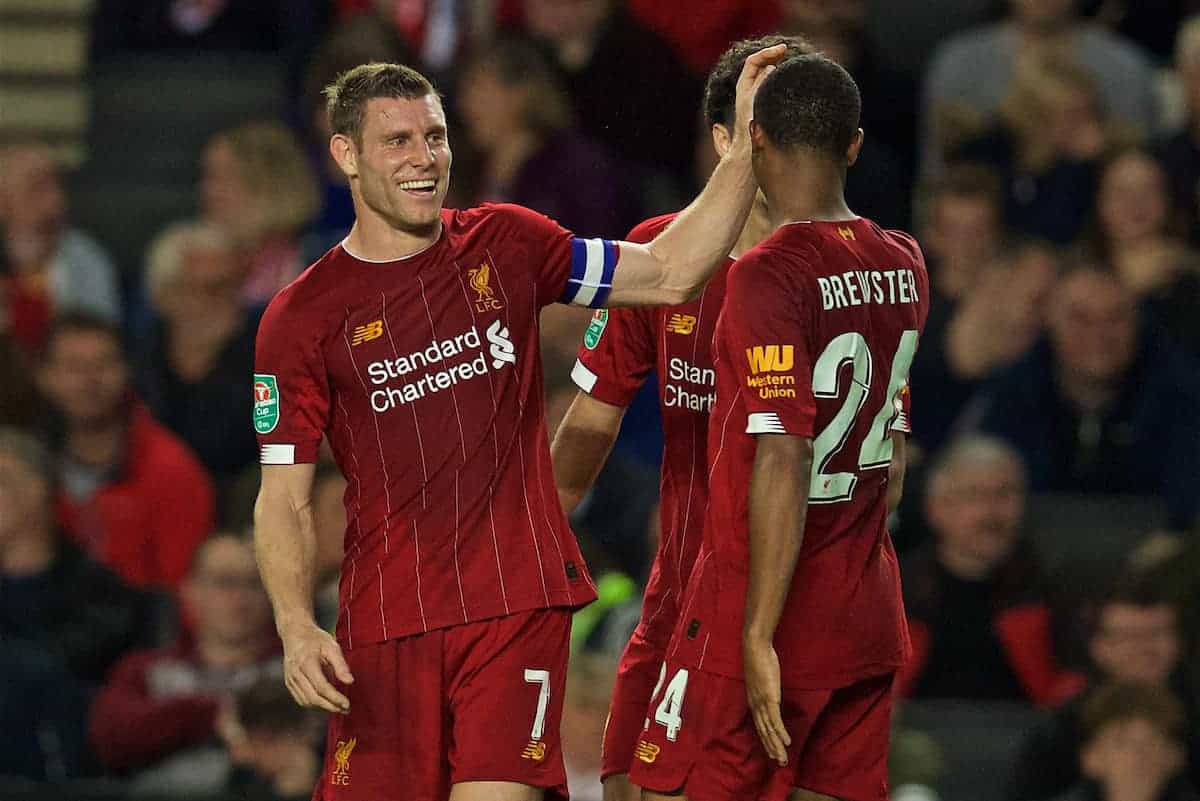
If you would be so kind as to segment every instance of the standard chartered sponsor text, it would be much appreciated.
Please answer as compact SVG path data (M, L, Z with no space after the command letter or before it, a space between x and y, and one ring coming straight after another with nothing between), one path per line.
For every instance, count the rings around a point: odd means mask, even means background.
M710 368L698 367L681 358L673 357L668 362L668 380L663 387L663 404L668 407L681 407L693 411L707 413L711 412L715 399L715 372Z
M370 393L370 402L374 411L381 413L484 375L491 369L499 369L516 361L515 350L507 329L496 319L487 329L486 336L490 346L490 366L488 355L484 350L478 329L474 326L464 332L445 339L435 340L423 349L391 359L375 361L368 364L367 373L372 384L382 387ZM435 369L440 365L450 361L458 362L442 369ZM465 353L469 358L457 361Z

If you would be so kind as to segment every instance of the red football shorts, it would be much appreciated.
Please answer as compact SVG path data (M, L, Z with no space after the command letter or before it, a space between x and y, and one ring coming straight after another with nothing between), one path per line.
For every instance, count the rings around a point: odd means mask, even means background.
M887 674L835 690L783 689L782 718L792 740L785 768L770 760L759 739L748 708L743 682L694 669L680 675L680 666L668 662L667 677L649 705L650 727L637 742L630 778L634 784L661 794L684 793L690 801L785 801L795 786L846 801L885 801L887 797L887 757L891 719L893 674Z
M546 799L567 798L566 779L559 734L568 661L571 612L563 608L535 610L448 628L348 650L345 655L356 681L341 688L352 705L348 714L330 716L325 764L313 797L315 801L371 801L402 796L407 801L444 801L454 784L472 781L502 781L547 788Z
M635 631L625 649L619 663L607 722L605 727L602 751L601 780L613 775L629 773L636 745L643 732L647 708L663 667L665 649L652 644Z

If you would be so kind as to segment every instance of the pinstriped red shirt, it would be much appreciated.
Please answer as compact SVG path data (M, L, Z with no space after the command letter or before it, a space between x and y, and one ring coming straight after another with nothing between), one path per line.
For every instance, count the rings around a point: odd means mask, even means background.
M560 507L552 475L544 413L538 326L539 309L555 301L604 302L618 255L614 242L578 239L545 217L516 206L491 205L467 211L444 210L442 237L425 251L392 262L365 262L338 245L271 301L259 329L254 382L254 420L264 465L314 462L324 436L348 482L338 639L349 648L444 627L537 608L584 605L595 597L594 586Z

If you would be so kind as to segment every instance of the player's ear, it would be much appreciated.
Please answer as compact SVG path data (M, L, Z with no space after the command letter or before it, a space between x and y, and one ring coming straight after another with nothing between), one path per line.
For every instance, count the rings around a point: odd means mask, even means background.
M864 140L864 134L863 129L858 128L854 137L847 151L847 166L853 166L859 157Z
M749 129L751 138L752 146L755 151L760 151L765 147L767 140L765 133L762 128L755 120L751 120Z
M724 124L716 123L711 126L711 135L714 148L719 157L724 157L730 148L731 139L729 130Z
M343 134L334 134L330 140L330 153L342 172L349 178L357 177L358 173L357 165L358 151L352 138Z

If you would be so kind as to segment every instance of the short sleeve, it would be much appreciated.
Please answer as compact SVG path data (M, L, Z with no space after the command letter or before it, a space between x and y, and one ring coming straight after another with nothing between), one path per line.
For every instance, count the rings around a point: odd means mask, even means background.
M577 237L548 217L521 206L504 204L496 207L503 210L516 238L524 242L527 248L526 256L535 267L539 307L557 302L599 308L604 306L610 293L619 253L618 244L613 240Z
M816 408L812 387L807 314L811 312L787 274L795 274L794 268L783 269L772 261L781 258L776 251L758 250L739 261L730 271L724 308L718 328L718 349L727 359L746 411L745 432L752 434L787 434L812 437Z
M573 380L580 389L600 401L622 407L630 404L656 362L655 334L650 316L654 313L647 309L622 309L613 310L601 309L596 311L585 330L577 361L571 375Z
M287 289L275 298L264 313L257 336L253 388L252 422L260 445L260 462L265 465L281 465L316 462L323 434L327 426L330 410L330 390L320 340L313 335L319 328L301 315L292 305L292 294Z

